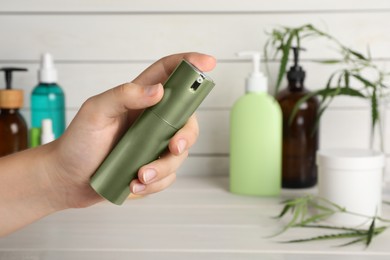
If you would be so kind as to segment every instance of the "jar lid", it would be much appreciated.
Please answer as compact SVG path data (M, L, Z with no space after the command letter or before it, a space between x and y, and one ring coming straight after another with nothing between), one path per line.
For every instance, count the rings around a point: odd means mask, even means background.
M23 90L11 89L2 89L4 90L0 90L0 108L11 109L17 109L23 107Z
M316 157L318 166L321 167L336 169L356 170L359 169L374 169L383 168L385 164L385 157L382 152L365 149L330 149L326 150L319 150Z

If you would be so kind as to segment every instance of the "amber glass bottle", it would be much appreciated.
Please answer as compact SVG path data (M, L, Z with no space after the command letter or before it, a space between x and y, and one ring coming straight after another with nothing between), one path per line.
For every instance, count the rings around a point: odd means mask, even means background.
M2 68L0 71L4 71L6 75L6 89L0 90L0 157L16 152L26 149L28 144L27 126L25 120L19 112L19 108L23 106L23 90L15 90L11 89L11 73L14 71L25 71L25 69L11 68Z
M277 95L277 99L282 109L283 117L283 148L282 171L282 186L285 188L305 188L314 186L317 182L317 174L315 160L319 139L319 131L314 129L316 117L318 111L319 103L316 97L311 97L305 102L301 104L296 115L291 122L289 120L295 106L300 99L310 92L304 88L305 71L298 64L298 48L294 48L294 66L292 66L287 74L288 86Z

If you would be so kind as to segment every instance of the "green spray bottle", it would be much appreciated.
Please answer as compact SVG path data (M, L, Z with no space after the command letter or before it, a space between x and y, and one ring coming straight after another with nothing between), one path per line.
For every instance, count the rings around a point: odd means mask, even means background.
M145 110L142 114L123 136L119 142L105 159L91 179L90 183L93 189L103 197L115 204L121 205L130 194L129 183L136 178L140 167L158 158L163 151L167 148L169 141L173 136L188 120L215 85L211 78L200 71L187 61L183 60L176 68L164 85L164 95L161 101L156 105Z
M282 124L282 115L280 107L273 97L267 93L267 79L260 71L260 53L256 52L240 52L238 55L242 57L250 56L253 61L253 71L246 80L246 94L237 100L233 106L231 111L230 122L230 191L237 194L263 196L274 196L279 194L281 189Z

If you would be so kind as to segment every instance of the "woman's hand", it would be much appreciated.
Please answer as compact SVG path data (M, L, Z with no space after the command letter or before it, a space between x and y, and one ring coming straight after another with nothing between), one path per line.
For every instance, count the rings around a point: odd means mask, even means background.
M0 158L0 231L0 236L8 234L47 215L59 210L75 207L85 207L93 204L103 199L89 186L89 180L106 156L124 133L144 109L153 105L160 101L164 91L161 83L165 81L183 57L202 71L209 71L215 67L215 59L211 56L195 53L187 53L168 56L158 61L147 69L132 82L121 85L89 99L85 102L64 134L57 140L45 145ZM192 116L184 127L178 131L170 141L168 151L159 159L140 168L137 179L132 181L129 187L134 194L148 194L160 191L170 185L175 180L175 172L187 156L188 150L196 141L198 134L198 126L196 118Z
M56 209L60 209L72 207L85 207L100 201L101 197L90 187L89 180L104 159L115 145L119 139L145 108L152 106L161 100L164 90L162 85L182 59L185 59L203 71L209 71L213 69L216 63L214 58L210 56L196 53L186 53L169 56L161 59L148 68L130 83L123 84L91 98L85 102L64 134L57 140L46 147L51 150L51 160L48 165L47 177L56 192L52 202ZM133 180L129 187L132 193L139 194L149 194L160 191L172 184L176 177L176 171L188 155L188 150L196 141L199 129L196 117L192 116L184 127L177 132L170 142L168 151L159 159L141 167L138 173L138 179Z

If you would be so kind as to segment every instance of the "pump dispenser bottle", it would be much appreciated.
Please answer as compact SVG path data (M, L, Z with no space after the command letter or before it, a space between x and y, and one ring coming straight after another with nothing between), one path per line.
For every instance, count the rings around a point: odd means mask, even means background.
M293 46L294 64L287 73L288 86L277 95L277 99L282 109L283 115L283 157L282 180L282 186L286 188L305 188L314 186L317 181L317 175L315 161L316 152L318 148L318 141L319 137L318 128L315 130L315 122L318 111L319 104L316 97L312 97L301 104L296 115L290 123L290 118L294 108L297 103L301 98L310 93L304 86L305 72L299 64L299 49Z
M280 194L281 184L282 128L281 110L275 99L267 93L267 79L260 71L260 53L256 52L241 52L237 55L241 57L251 57L253 61L253 71L246 80L246 94L237 100L233 106L231 111L230 122L230 191L237 194L247 195L268 196L274 196Z
M39 85L34 88L31 97L31 118L32 128L41 128L42 119L51 119L55 138L57 138L65 131L65 100L64 93L61 88L57 83L57 70L55 69L52 57L49 53L44 53L41 58L40 67L38 73Z
M6 89L0 90L0 157L26 149L28 140L27 127L25 120L19 112L19 110L23 105L23 90L12 89L12 72L19 71L27 71L27 69L21 68L2 68L0 71L5 71L6 85Z

